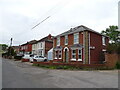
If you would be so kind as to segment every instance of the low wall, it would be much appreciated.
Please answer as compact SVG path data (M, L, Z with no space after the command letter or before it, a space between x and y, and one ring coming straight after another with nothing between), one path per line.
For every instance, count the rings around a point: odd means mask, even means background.
M25 62L29 62L29 59L23 59L20 61Z
M106 67L105 64L87 64L73 63L60 63L46 62L33 62L33 64L44 65L49 65L56 66L61 65L65 66L63 65L68 66L70 66L82 68L90 68L95 69L102 68Z
M105 56L106 66L111 67L109 68L114 68L117 62L119 62L120 64L120 54L115 54L117 53L110 54L106 53Z

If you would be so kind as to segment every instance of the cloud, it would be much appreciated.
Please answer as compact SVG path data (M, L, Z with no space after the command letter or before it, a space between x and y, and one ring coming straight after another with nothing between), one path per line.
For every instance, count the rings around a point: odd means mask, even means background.
M120 0L1 0L0 3L0 28L1 26L0 33L1 31L0 36L2 36L2 40L0 43L9 43L11 37L13 37L13 43L14 45L18 45L24 43L33 39L39 39L43 37L44 37L50 33L53 35L56 35L61 33L71 28L72 27L73 28L79 25L84 25L90 28L99 32L104 29L105 29L110 25L117 25L118 21L118 1ZM31 30L32 27L38 23L43 20L50 15L51 17L37 27L35 29Z

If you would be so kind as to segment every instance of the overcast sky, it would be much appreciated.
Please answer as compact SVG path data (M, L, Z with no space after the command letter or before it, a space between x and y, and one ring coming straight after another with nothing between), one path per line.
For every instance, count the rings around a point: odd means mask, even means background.
M0 0L0 35L2 38L0 41L0 43L4 43L9 45L10 41L10 38L13 38L13 45L19 45L24 43L28 41L36 39L37 40L48 35L48 34L52 34L53 36L57 35L61 33L77 26L82 25L86 26L96 31L101 32L101 30L105 30L110 25L118 25L118 1L120 0ZM43 20L50 15L50 18L49 18L38 26L36 28L32 29L31 28Z

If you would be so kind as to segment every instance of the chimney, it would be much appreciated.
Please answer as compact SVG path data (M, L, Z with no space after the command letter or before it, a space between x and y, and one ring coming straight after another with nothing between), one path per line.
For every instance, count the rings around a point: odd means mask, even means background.
M49 34L48 37L49 40L53 39L52 38L51 34Z

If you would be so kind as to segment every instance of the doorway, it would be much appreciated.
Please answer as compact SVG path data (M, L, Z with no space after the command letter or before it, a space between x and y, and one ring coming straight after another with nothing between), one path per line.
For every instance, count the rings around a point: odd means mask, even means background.
M65 49L65 62L68 62L68 49Z

